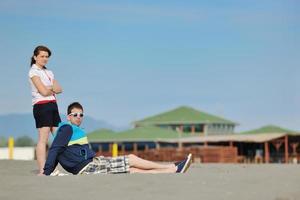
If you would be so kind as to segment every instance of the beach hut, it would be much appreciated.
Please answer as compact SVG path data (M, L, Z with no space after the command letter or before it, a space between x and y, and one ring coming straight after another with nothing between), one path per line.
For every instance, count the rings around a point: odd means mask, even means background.
M248 148L248 152L252 152L253 156L255 150L255 157L258 157L257 152L264 152L264 159L266 163L270 162L283 163L293 162L297 163L300 159L299 153L300 134L299 132L284 128L274 125L268 125L255 129L246 131L239 133L242 135L252 135L252 137L260 138L263 137L271 137L277 134L277 138L273 138L272 140L267 140L263 141L258 145L252 145L252 148ZM245 144L243 147L245 148Z

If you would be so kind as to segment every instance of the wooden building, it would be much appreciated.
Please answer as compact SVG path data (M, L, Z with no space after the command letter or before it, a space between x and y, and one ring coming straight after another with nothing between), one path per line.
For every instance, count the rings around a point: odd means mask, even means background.
M108 156L111 155L113 143L117 143L120 155L133 153L147 159L162 161L180 160L189 152L194 153L194 161L205 162L258 163L299 163L300 159L300 150L299 146L300 138L300 133L271 133L249 134L216 135L206 136L197 136L181 135L174 131L165 130L155 127L141 127L121 133L108 133L97 138L90 135L89 139L93 149L100 154Z
M118 144L119 155L124 155L132 153L146 159L157 161L175 161L184 159L189 152L193 153L194 161L197 162L237 162L238 156L236 147L224 146L204 146L203 144L189 145L189 142L181 142L185 139L192 138L200 138L205 136L192 136L188 133L180 133L172 130L151 126L144 127L140 127L117 133L113 133L112 131L106 130L97 131L89 134L88 137L92 149L100 155L108 156L112 156L112 144Z
M235 163L239 162L248 163L298 163L300 159L300 134L294 131L289 130L274 126L267 126L257 129L241 133L234 133L234 129L237 123L187 107L179 107L179 108L134 122L134 128L117 133L109 130L99 130L88 134L88 138L91 144L93 150L102 155L110 156L112 152L112 144L118 144L119 154L121 155L133 153L146 159L161 161L169 161L183 159L188 152L193 152L195 162L228 162Z
M189 133L192 135L223 135L230 134L234 133L234 129L237 123L231 121L218 116L217 116L200 111L194 109L186 106L183 106L170 111L169 111L134 122L134 127L155 126L168 129L174 130L178 132Z

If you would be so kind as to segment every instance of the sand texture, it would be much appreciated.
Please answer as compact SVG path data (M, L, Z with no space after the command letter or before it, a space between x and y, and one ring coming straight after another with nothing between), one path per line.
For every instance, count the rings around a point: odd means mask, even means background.
M160 199L165 200L172 199L191 200L189 199L206 200L265 200L269 199L276 200L300 200L300 165L286 164L264 164L258 165L250 164L246 165L242 164L193 164L186 174L129 174L107 175L85 175L77 176L73 175L57 177L39 177L35 175L36 171L36 165L35 161L16 161L0 160L0 200L61 200L75 199L90 200L112 200L116 199L129 200L156 200Z

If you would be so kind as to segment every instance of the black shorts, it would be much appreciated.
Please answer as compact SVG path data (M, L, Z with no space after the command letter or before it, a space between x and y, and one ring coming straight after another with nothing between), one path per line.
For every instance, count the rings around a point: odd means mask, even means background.
M33 113L35 120L36 128L47 127L58 127L58 125L61 121L58 110L58 106L57 106L56 102L48 102L50 103L40 104L35 104L33 107Z

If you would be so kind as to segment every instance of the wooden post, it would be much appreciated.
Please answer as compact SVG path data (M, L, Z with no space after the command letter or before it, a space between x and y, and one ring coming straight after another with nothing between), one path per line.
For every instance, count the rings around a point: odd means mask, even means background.
M101 155L102 153L102 145L100 143L98 147L98 151Z
M289 158L288 151L288 135L286 135L285 138L285 163L288 163L288 156Z
M160 145L157 141L155 144L156 144L156 150L159 150L160 149Z
M183 125L180 125L180 129L179 127L181 133L183 133Z
M205 137L207 135L207 131L208 127L207 124L202 125L204 126L204 132L203 130Z
M294 142L296 143L291 143L291 148L292 146L293 151L292 155L296 156L297 154L297 148L299 144L298 142Z
M230 147L233 147L233 141L230 141L229 144Z
M191 128L191 132L193 136L195 133L195 125L192 125Z
M273 142L273 144L275 147L277 152L279 152L279 150L282 144L282 141L275 141L277 142Z
M265 149L265 163L269 163L269 146L268 142L266 142L264 143Z
M292 153L293 161L292 159L293 163L298 163L297 148L299 144L298 142L293 142L295 143L290 143L290 144L292 148Z
M110 143L109 146L109 152L111 155L112 151L112 145L114 144Z
M125 144L122 143L121 147L121 151L124 156L125 154Z
M134 153L137 153L138 148L137 147L137 143L134 143L133 145L133 149Z
M181 150L183 146L182 143L183 142L178 142L178 146L179 150Z

